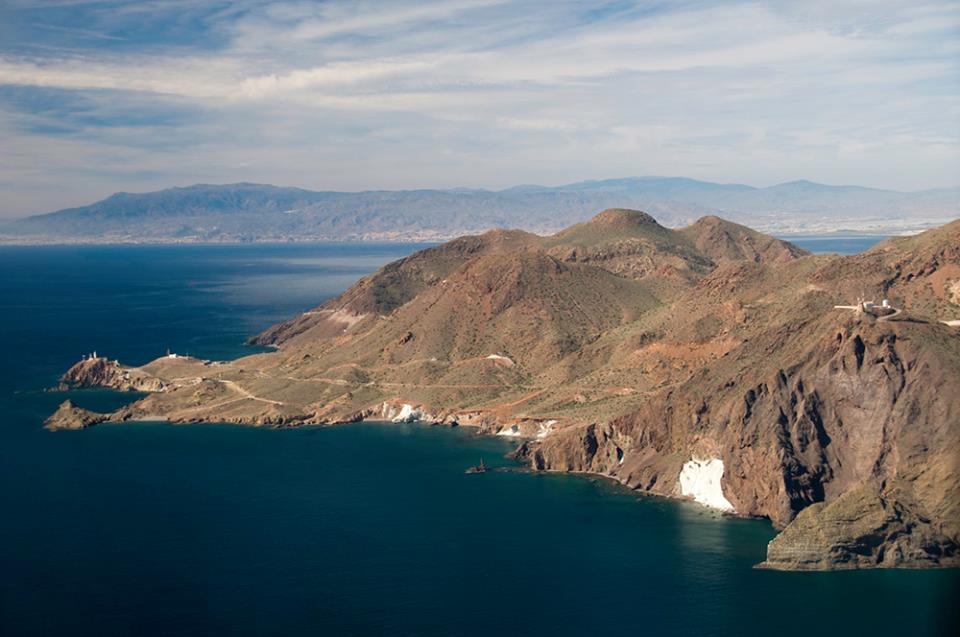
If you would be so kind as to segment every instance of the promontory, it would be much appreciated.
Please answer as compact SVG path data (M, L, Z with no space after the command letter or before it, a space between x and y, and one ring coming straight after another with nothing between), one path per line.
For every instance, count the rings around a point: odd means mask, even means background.
M391 263L320 306L270 328L252 340L276 350L221 363L171 355L134 368L102 357L88 357L65 373L63 387L101 386L149 393L112 414L91 414L68 404L58 412L65 428L83 428L104 420L163 419L175 423L221 422L278 427L333 424L366 419L413 420L469 426L518 441L515 455L536 471L588 472L608 476L633 489L655 495L690 498L733 515L768 517L781 532L770 544L764 567L783 569L956 566L960 558L960 220L912 237L890 239L857 256L812 255L788 243L713 216L674 231L641 212L614 208L549 237L505 230L460 238Z

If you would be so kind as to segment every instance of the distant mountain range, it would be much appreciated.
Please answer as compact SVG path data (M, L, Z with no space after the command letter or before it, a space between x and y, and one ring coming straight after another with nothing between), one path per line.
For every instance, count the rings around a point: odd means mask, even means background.
M95 203L0 224L0 241L7 243L94 242L201 242L343 240L440 240L495 228L519 228L546 235L588 218L601 208L627 207L645 210L666 226L681 227L704 215L715 214L775 234L820 234L834 232L893 234L916 232L960 216L960 187L907 192L796 181L760 189L740 184L719 184L678 177L635 177L583 182L554 187L527 185L496 191L469 189L344 192L308 190L247 183L220 185L201 184L146 193L118 193Z

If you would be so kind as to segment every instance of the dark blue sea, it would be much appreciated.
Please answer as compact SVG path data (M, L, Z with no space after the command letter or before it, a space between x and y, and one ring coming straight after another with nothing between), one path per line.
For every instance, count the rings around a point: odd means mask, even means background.
M315 635L319 636L662 635L946 635L957 618L958 571L885 571L820 574L778 573L753 569L775 532L766 521L721 518L694 504L640 497L600 479L508 471L466 476L463 469L480 461L511 469L505 441L476 436L468 429L372 423L337 427L273 430L211 425L175 426L157 423L105 425L81 432L45 432L40 424L66 396L44 392L79 355L91 350L138 365L170 350L221 359L247 354L246 336L339 292L363 274L416 248L412 245L336 245L278 246L64 247L0 247L0 323L4 352L0 375L0 636ZM132 397L102 391L70 392L75 402L93 409L112 409Z

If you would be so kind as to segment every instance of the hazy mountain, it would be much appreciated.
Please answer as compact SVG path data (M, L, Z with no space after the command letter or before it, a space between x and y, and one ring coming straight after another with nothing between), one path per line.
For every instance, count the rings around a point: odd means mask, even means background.
M761 189L739 184L719 184L675 177L640 177L575 183L556 187L529 185L494 191L469 189L345 192L321 192L256 184L198 185L146 193L119 193L89 205L21 219L0 226L0 237L10 241L261 241L306 240L406 240L443 239L494 228L515 227L545 235L588 218L593 210L614 207L640 208L658 217L666 226L682 226L706 214L719 214L767 232L790 233L849 231L887 233L914 231L942 223L959 215L960 189L940 189L908 193L851 186L831 186L800 180Z

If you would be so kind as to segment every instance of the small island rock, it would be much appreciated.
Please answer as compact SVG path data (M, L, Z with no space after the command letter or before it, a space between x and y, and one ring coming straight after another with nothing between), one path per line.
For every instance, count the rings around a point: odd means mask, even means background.
M85 429L91 427L107 420L107 415L95 412L78 407L69 399L62 402L57 411L46 420L44 426L47 429L52 431L59 430L76 430Z

